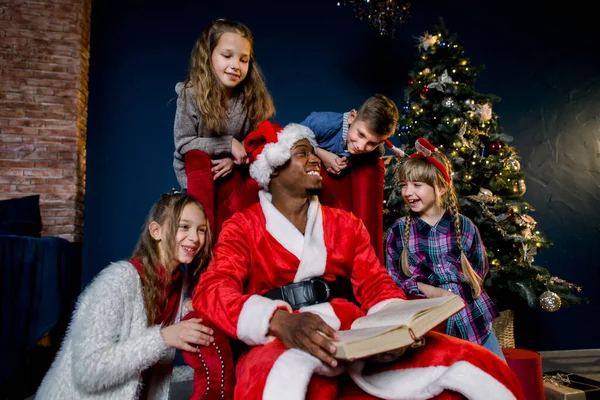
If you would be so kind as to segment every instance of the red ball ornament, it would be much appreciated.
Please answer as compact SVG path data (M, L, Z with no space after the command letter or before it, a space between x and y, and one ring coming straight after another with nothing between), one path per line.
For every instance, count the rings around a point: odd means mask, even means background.
M427 86L424 86L421 91L421 94L426 95L428 93L429 89Z
M415 81L414 82L414 78L413 80L412 78L408 80L408 84L409 86L413 86Z
M508 220L510 221L514 221L515 217L515 215L512 209L509 209L508 212Z
M487 148L488 150L491 154L495 154L497 153L501 150L502 146L502 145L499 141L495 141L488 144Z

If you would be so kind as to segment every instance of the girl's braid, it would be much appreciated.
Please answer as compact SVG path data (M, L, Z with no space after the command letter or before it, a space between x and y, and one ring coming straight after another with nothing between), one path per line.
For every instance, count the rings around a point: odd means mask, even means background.
M409 236L410 236L412 217L410 213L406 216L405 222L403 240L403 249L401 257L401 267L402 271L407 277L411 277L412 275L409 270L408 256Z
M452 188L448 190L449 201L448 204L452 214L457 242L460 252L461 269L468 283L474 291L474 298L478 298L481 293L482 279L474 271L471 264L465 254L463 249L461 225L458 209L458 200L455 192Z

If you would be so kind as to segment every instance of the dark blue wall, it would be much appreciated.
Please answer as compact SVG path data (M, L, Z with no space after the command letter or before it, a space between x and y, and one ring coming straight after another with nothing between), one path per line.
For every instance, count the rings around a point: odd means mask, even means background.
M412 21L399 27L395 40L380 36L361 21L354 19L350 9L336 6L337 0L290 1L181 1L104 0L93 3L88 131L83 284L87 284L108 263L130 255L148 210L159 194L178 186L172 170L174 100L174 84L186 74L190 51L197 37L210 21L221 16L239 20L248 25L256 38L255 52L275 101L279 123L297 122L312 111L344 111L357 106L375 91L386 94L401 104L408 72L414 60L416 38L443 16L450 31L459 33L459 40L474 64L487 65L476 86L477 91L496 94L504 100L495 107L505 132L514 136L527 178L528 191L525 197L538 211L532 215L555 246L543 251L535 261L559 276L584 286L591 304L561 310L554 314L521 312L517 320L518 345L540 350L590 348L600 347L594 327L599 317L600 265L597 249L600 242L600 148L600 74L596 26L583 1L564 3L558 9L548 9L549 3L537 3L531 0L491 2L486 10L479 2L434 0L426 2L415 0Z

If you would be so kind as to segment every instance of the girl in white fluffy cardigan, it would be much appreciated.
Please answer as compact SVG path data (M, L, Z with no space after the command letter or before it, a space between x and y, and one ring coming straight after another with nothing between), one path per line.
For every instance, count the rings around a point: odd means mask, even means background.
M209 228L202 205L192 197L184 193L165 194L153 206L132 256L129 260L111 264L97 276L80 297L62 347L37 392L36 399L168 399L175 349L198 352L198 346L211 344L213 332L195 319L179 322L182 312L182 302L188 292L188 287L193 287L212 256L212 246ZM188 265L185 272L179 267L184 264Z

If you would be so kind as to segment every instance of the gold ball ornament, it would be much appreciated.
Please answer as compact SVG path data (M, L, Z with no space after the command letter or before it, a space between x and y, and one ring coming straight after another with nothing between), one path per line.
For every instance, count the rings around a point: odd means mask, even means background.
M561 307L561 299L559 295L551 291L545 291L540 295L539 300L540 305L543 310L549 312L553 312L558 311Z
M519 192L521 195L525 194L525 193L527 189L526 185L524 181L525 180L520 180L519 183Z

